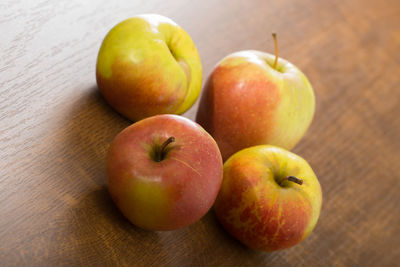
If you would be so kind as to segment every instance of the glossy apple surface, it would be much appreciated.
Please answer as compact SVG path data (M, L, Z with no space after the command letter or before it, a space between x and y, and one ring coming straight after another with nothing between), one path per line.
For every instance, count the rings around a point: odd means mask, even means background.
M310 234L317 222L320 212L322 200L322 195L320 185L312 169L304 159L284 149L267 145L261 145L242 150L232 156L225 162L223 172L223 181L220 192L214 206L218 219L226 230L245 245L257 250L270 251L288 248L298 243Z
M314 94L311 85L303 73L297 68L286 60L279 58L276 70L272 67L275 59L275 55L252 50L233 53L219 62L208 79L198 110L196 121L206 129L214 138L218 144L224 160L237 151L252 146L266 144L274 145L288 149L292 149L303 136L311 123L313 117L315 106Z
M103 41L97 58L96 73L98 88L108 103L120 113L131 120L136 121L153 115L166 113L181 114L191 107L197 98L201 89L202 71L201 61L196 48L191 38L183 29L170 19L160 15L153 14L137 15L122 22L111 29Z
M122 213L134 224L144 229L157 230L172 230L186 226L200 219L212 206L219 191L222 179L222 159L217 145L211 136L195 122L177 115L157 115L142 120L130 126L117 135L110 147L106 162L108 182L108 188L112 198ZM172 137L175 139L161 149L164 143Z

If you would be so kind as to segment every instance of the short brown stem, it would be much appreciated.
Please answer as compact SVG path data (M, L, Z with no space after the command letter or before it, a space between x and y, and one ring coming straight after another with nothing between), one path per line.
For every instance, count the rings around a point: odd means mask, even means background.
M159 162L163 160L165 155L165 150L167 146L171 143L175 141L175 138L172 136L171 136L162 144L158 152L155 156L155 161Z
M281 183L286 180L296 183L300 185L304 184L303 183L303 180L300 179L294 176L288 176L284 178Z
M277 69L277 65L279 56L279 52L277 40L277 36L276 33L272 33L273 39L274 39L275 51L275 58L273 66L274 69Z

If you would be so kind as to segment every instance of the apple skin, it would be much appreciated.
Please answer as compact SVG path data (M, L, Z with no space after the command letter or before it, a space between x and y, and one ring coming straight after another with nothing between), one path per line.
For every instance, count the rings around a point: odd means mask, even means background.
M203 128L193 121L177 115L157 115L142 120L128 127L116 136L110 147L106 161L108 188L114 202L127 219L139 227L150 230L173 230L189 225L200 219L211 208L219 191L222 180L222 159L217 145L213 139ZM171 136L175 137L175 141L167 146L166 155L162 161L158 162L154 161L154 149L161 144Z
M160 15L152 14L145 14L136 16L121 22L111 29L103 41L98 54L96 69L96 77L99 90L109 104L120 113L131 120L136 121L153 115L169 113L174 114L181 114L191 107L197 98L201 89L202 73L201 61L197 50L191 38L183 29L170 19Z
M266 144L274 145L291 150L303 136L311 123L315 107L314 93L310 83L302 72L286 60L279 58L277 68L273 69L274 55L258 51L248 50L230 54L219 62L208 79L200 103L196 119L214 138L218 144L224 160L239 150L252 146Z
M245 149L236 153L225 162L223 170L223 182L214 207L217 217L225 229L233 236L247 246L254 249L266 251L273 251L288 248L298 243L308 236L315 226L319 216L322 202L322 194L319 182L310 166L304 159L284 149L268 145L261 145ZM287 180L282 182L282 186L277 183L287 176L295 176L303 181L302 185Z

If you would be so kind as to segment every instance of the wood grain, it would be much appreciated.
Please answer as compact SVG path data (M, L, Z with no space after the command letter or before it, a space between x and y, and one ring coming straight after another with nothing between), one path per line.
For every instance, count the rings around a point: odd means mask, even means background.
M400 260L400 144L399 140L400 126L400 2L394 0L300 1L227 1L79 1L7 1L0 2L0 157L0 266L56 266L61 265L106 266L260 266L396 266ZM136 228L123 218L112 202L105 186L104 158L109 144L116 134L131 123L112 110L103 100L97 90L94 73L96 56L102 39L110 28L118 22L137 13L160 13L172 18L187 30L198 47L202 59L205 79L220 59L229 53L243 49L274 50L270 32L278 32L281 55L295 64L306 73L314 87L317 99L316 115L309 131L294 151L307 159L319 177L324 199L321 216L314 232L302 243L290 249L274 253L262 253L245 248L226 233L211 212L198 222L186 228L171 232L150 232ZM194 119L197 103L185 116Z

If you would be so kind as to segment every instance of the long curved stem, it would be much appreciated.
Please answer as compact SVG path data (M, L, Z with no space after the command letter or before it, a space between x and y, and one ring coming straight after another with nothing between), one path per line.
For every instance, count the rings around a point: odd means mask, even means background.
M277 39L277 35L276 33L272 33L273 39L274 39L275 51L275 58L274 62L273 67L276 71L277 68L277 66L279 55L279 51Z
M172 136L168 138L161 146L159 151L155 155L155 161L159 162L163 160L165 154L165 150L167 146L171 143L175 141L175 138Z

